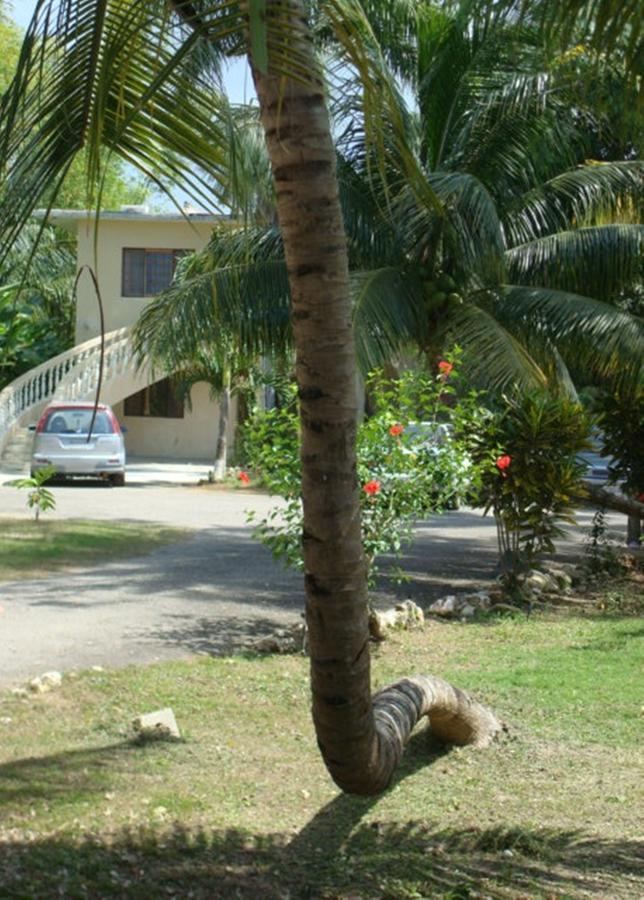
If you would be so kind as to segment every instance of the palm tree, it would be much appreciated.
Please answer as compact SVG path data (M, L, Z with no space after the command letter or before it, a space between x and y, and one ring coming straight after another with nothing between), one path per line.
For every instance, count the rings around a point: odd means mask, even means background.
M408 678L371 698L370 689L365 565L362 555L355 454L356 370L351 322L348 258L337 185L335 154L325 102L325 89L313 48L303 0L268 0L264 16L259 3L173 2L188 31L167 25L167 4L158 0L61 0L58 17L49 17L51 2L41 0L28 33L16 77L0 108L0 157L7 167L5 191L0 203L0 225L5 241L14 240L45 185L59 185L72 159L86 142L90 148L90 176L100 177L99 145L103 143L156 179L188 182L194 194L207 197L226 179L228 132L217 117L220 107L200 81L195 56L202 42L239 50L245 34L250 34L250 56L272 168L290 288L301 417L305 560L314 719L322 754L335 780L346 790L370 794L388 785L408 736L418 717L427 714L436 734L452 741L484 743L500 728L494 715L438 678ZM346 23L346 41L360 11L355 3L328 0L331 22Z
M340 191L347 234L358 360L364 374L411 344L433 357L454 334L469 353L470 370L494 387L559 383L572 390L569 363L604 377L629 358L637 360L642 352L641 322L617 311L610 300L639 280L643 230L637 222L637 202L643 171L641 161L589 162L596 147L596 125L572 97L567 63L549 65L535 33L503 21L494 28L465 16L430 7L404 27L408 51L386 67L372 63L386 55L370 31L372 59L354 61L368 69L366 82L389 83L389 116L403 125L398 131L383 131L360 103L351 70L343 69L333 110L343 129L338 142ZM193 332L236 320L243 309L266 341L276 326L281 340L288 297L284 252L278 229L270 221L263 227L218 233L193 267L194 278L157 301L145 324L149 332L168 323ZM417 111L410 112L395 88L390 69L416 93ZM387 166L379 165L372 146L380 141ZM202 288L205 282L217 291L216 305Z

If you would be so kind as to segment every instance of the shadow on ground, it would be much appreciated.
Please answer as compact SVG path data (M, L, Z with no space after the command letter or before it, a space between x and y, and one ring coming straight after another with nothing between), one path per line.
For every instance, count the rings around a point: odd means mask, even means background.
M475 896L502 898L557 896L634 897L644 871L643 845L633 840L610 840L570 830L497 826L487 828L443 829L429 820L392 823L373 818L381 799L339 796L322 808L298 834L255 834L235 829L219 830L186 827L180 823L139 825L75 839L60 832L45 836L13 832L6 820L0 835L0 882L3 898L78 897L107 898L191 897L196 898L373 898L440 897L453 900ZM55 798L87 796L104 789L109 769L121 765L123 754L163 752L158 745L138 746L126 742L38 759L20 760L0 767L0 822L2 807L18 800L26 804ZM396 783L417 769L436 761L447 751L432 746L428 757L427 736L422 732L411 741Z

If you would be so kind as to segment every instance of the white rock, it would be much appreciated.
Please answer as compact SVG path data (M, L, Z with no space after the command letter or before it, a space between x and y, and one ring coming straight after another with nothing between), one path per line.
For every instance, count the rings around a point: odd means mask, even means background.
M525 586L536 592L543 592L549 589L551 581L545 574L537 570L531 570L526 575L523 582Z
M173 738L180 738L181 736L172 708L165 708L157 711L142 715L134 719L133 726L136 732L143 738L154 738L161 739L170 737Z
M484 609L488 608L491 604L491 600L489 592L484 590L482 590L475 593L474 595L477 599L477 603L473 605L478 605L478 607Z
M52 689L50 686L44 683L40 677L34 677L28 684L29 690L33 693L44 693Z
M549 568L549 575L556 581L558 588L565 590L571 588L573 583L573 579L568 573L561 569L553 568Z
M25 698L29 696L29 692L26 688L22 687L17 687L10 690L13 696L21 698Z
M61 686L62 680L62 674L57 671L53 670L43 674L40 679L42 683L48 685L50 689Z
M408 599L396 605L396 609L399 613L403 613L405 617L404 627L409 627L415 625L420 625L424 624L424 612L415 602L410 599Z
M427 612L437 615L442 615L449 616L454 614L457 609L457 600L455 595L448 595L445 597L441 598L430 605Z
M251 642L248 648L256 652L269 653L277 653L281 652L282 643L279 638L274 635L267 635Z
M476 608L467 602L465 605L463 605L459 611L460 616L465 619L472 618L476 612Z

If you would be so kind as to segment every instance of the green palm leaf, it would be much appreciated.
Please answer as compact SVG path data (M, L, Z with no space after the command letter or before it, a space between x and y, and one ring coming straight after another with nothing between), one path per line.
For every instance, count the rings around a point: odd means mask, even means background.
M536 286L546 284L568 292L607 299L622 288L630 286L642 276L642 252L644 248L644 227L635 225L609 225L562 232L512 248L505 255L509 279L512 283Z
M53 185L52 204L66 171L81 147L88 146L89 181L95 202L100 202L101 157L98 148L105 145L160 184L179 184L197 200L211 205L227 175L227 131L216 122L219 114L225 119L226 107L213 92L211 85L182 70L199 39L199 32L181 33L167 21L167 9L162 2L141 3L136 0L62 0L54 16L54 3L40 0L26 37L15 79L4 97L0 111L0 156L7 162L5 188L0 204L0 227L5 238L5 247L12 241L45 191ZM240 16L230 12L229 28Z
M444 340L446 344L456 343L463 348L468 369L474 379L494 391L500 391L515 387L523 389L543 388L547 382L547 376L524 343L513 331L505 327L499 317L482 303L469 302L461 305L451 304L443 322Z
M351 277L354 328L358 365L363 375L380 366L398 354L404 345L418 340L421 333L426 331L423 284L415 273L405 273L397 266L370 271L354 272Z
M136 325L134 335L136 352L142 362L148 357L178 369L204 344L211 345L221 339L233 343L239 352L248 356L259 354L279 356L291 345L290 312L287 273L278 232L273 229L222 229L214 232L208 248L182 261L174 284L148 304Z
M564 172L535 187L508 207L504 220L504 226L510 246L527 242L559 230L568 230L572 225L594 224L594 220L636 222L641 205L642 185L644 181L644 166L641 160L609 162L592 162Z
M498 320L520 337L530 349L531 342L551 342L569 365L573 363L580 368L604 376L612 376L640 366L644 353L644 322L636 317L619 311L607 304L584 296L548 288L506 285L494 301L494 313Z

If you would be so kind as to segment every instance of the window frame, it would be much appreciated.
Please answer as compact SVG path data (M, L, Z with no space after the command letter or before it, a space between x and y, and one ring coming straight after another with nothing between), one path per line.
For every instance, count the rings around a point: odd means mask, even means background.
M180 420L185 418L185 401L180 399L177 394L173 376L167 376L124 398L123 403L123 415L128 418L137 418L170 420ZM165 404L165 411L161 414L156 413L159 403Z
M142 247L122 246L121 263L121 298L144 298L157 296L161 291L157 291L153 293L146 293L147 273L147 259L148 255L160 254L172 254L172 276L173 278L179 260L187 254L194 252L192 248L143 247ZM130 291L126 291L126 254L130 252L143 253L143 293L137 293Z

